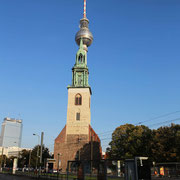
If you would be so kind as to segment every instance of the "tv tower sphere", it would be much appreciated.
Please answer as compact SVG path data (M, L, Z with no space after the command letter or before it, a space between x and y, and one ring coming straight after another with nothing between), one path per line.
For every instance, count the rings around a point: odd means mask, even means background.
M76 33L75 40L79 47L80 43L81 38L83 41L84 49L87 50L87 46L88 47L92 44L93 40L93 36L89 29L89 20L85 17L81 19L80 22L80 30Z

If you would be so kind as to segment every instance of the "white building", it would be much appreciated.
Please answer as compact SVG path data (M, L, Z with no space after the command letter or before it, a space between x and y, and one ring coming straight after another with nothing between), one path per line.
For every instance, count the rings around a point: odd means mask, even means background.
M25 149L25 150L29 151L33 149L28 148L24 148L14 147L0 147L0 155L2 155L2 154L7 156L8 158L12 156L18 157L19 155L20 157L20 152Z
M18 119L10 118L6 117L5 119L4 117L4 120L2 124L0 140L0 146L3 147L19 147L21 146L22 132L22 120Z

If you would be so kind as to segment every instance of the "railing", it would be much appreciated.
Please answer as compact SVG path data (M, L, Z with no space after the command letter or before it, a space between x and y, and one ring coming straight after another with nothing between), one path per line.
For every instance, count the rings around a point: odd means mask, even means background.
M107 160L104 165L102 162L89 162L87 161L83 163L82 167L77 160L77 162L73 161L68 163L69 167L67 173L63 173L61 172L57 173L47 172L41 172L30 170L32 171L16 171L16 175L21 176L26 176L41 179L67 180L79 180L77 179L84 180L125 180L125 170L124 161L116 160L118 161L114 160L111 161ZM151 179L154 180L180 180L180 163L158 163L151 167ZM4 168L2 172L0 173L8 174L12 174L12 169L8 168Z
M29 171L22 172L24 171L18 171L18 169L14 175L19 176L24 176L31 177L39 179L50 179L67 180L67 178L66 174L62 173L50 173L46 172L48 173L43 172L39 173L41 172L34 171L28 172ZM6 170L8 169L4 169L1 173L11 175L13 175L12 170L13 169Z

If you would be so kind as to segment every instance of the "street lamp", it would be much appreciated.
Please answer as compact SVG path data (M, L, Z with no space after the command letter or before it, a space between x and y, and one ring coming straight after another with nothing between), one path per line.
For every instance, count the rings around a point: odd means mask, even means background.
M29 150L29 155L28 168L28 174L30 172L31 160L31 150Z
M3 155L4 147L2 147L1 150L2 154L1 155L1 159L0 168L1 173L2 171L2 167L3 159Z
M33 135L38 137L38 145L37 152L36 165L36 171L37 169L38 160L39 154L39 148L40 136L39 135L34 133Z
M57 172L59 172L59 158L60 154L58 152L58 159L57 168Z
M62 156L62 154L60 153L57 154L58 156L57 169L57 179L59 175L60 162L60 156Z
M58 178L59 176L59 158L60 154L58 152L58 158L57 171L57 179L60 179Z

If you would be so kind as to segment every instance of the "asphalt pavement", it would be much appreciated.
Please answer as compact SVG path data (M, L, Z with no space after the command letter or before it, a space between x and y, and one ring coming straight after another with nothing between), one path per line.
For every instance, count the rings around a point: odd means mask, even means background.
M32 178L28 177L21 176L17 176L5 174L0 174L0 180L32 180Z
M11 175L5 174L0 174L0 180L34 180L32 179L36 180L34 178L22 176ZM152 180L180 180L179 178L152 178Z

